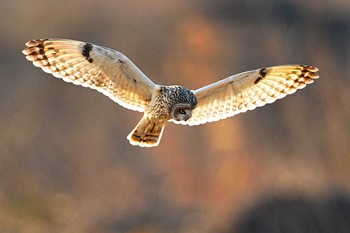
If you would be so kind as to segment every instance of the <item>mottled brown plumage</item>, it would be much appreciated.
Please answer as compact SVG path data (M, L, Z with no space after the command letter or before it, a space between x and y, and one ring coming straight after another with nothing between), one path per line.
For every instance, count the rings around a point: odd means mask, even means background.
M41 68L46 72L71 83L94 89L104 94L125 108L137 111L144 112L144 116L128 137L131 144L147 147L158 146L166 121L187 125L196 125L219 120L265 105L303 88L319 77L316 73L318 69L312 66L298 65L286 65L263 68L234 75L194 91L189 90L181 86L164 86L155 84L149 79L123 54L114 50L89 43L64 39L40 39L26 42L26 48L22 51L28 60L32 61L34 65Z

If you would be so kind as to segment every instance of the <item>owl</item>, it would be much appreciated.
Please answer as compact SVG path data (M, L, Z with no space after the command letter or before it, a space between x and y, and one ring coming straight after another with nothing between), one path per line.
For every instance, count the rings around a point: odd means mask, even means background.
M182 86L175 85L171 86L158 85L153 82L132 63L124 54L109 48L103 47L89 43L65 39L38 39L26 42L26 48L22 51L28 60L44 71L67 82L97 90L125 108L144 113L143 117L133 130L127 137L131 144L143 147L153 147L159 144L166 123L170 121L179 124L192 126L220 120L263 106L305 87L319 77L316 73L318 69L314 66L302 65L284 65L262 68L237 74L226 78L196 90L190 90Z

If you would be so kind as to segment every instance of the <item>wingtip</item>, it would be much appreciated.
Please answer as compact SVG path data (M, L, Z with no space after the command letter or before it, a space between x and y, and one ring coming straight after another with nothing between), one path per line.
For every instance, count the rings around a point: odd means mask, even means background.
M27 41L25 44L26 48L21 51L25 56L26 54L26 58L31 61L32 61L28 56L32 53L36 46L37 46L44 41L48 39L35 39L33 40Z
M310 65L305 65L307 66L304 65L305 68L309 71L313 72L317 72L319 69L317 67Z
M302 65L302 66L304 69L304 75L305 73L304 77L308 79L307 80L306 84L310 84L314 82L314 80L319 78L319 75L316 73L319 69L317 67L310 65Z
M43 38L45 39L35 39L27 41L25 44L27 47L32 47L36 46L45 41L50 40L47 38Z
M26 48L21 51L24 55L28 55L27 48Z

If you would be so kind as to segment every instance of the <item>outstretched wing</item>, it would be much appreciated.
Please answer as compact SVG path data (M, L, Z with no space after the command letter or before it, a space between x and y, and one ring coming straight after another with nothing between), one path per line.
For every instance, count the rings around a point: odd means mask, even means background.
M194 91L198 101L197 107L193 110L192 117L187 121L174 122L189 125L196 125L227 118L246 111L255 109L257 107L263 106L268 103L272 103L276 100L285 97L286 95L294 93L298 89L302 89L308 84L313 83L319 76L315 73L319 70L314 66L297 65L283 65L263 68L234 75L222 80Z
M30 41L26 43L27 48L22 51L28 60L33 62L35 66L42 68L42 70L68 82L97 90L110 98L114 101L126 108L142 112L149 103L156 85L150 80L123 54L114 50L88 43L73 40L61 39L39 39Z

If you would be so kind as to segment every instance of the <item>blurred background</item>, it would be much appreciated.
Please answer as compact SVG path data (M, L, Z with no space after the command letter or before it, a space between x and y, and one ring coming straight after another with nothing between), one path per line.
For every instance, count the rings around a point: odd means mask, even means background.
M350 232L350 80L348 75L350 64L350 1L346 0L168 0L68 1L6 0L0 2L0 83L0 233L60 232L67 233L101 233L124 232L134 233L263 232ZM222 121L194 127L167 124L160 146L153 148L132 147L126 138L143 114L124 109L97 92L66 83L34 67L21 53L25 42L32 39L49 37L67 38L86 41L112 48L124 53L147 75L157 84L181 84L193 90L236 73L266 66L293 63L309 64L319 67L320 79L304 89L273 104Z

